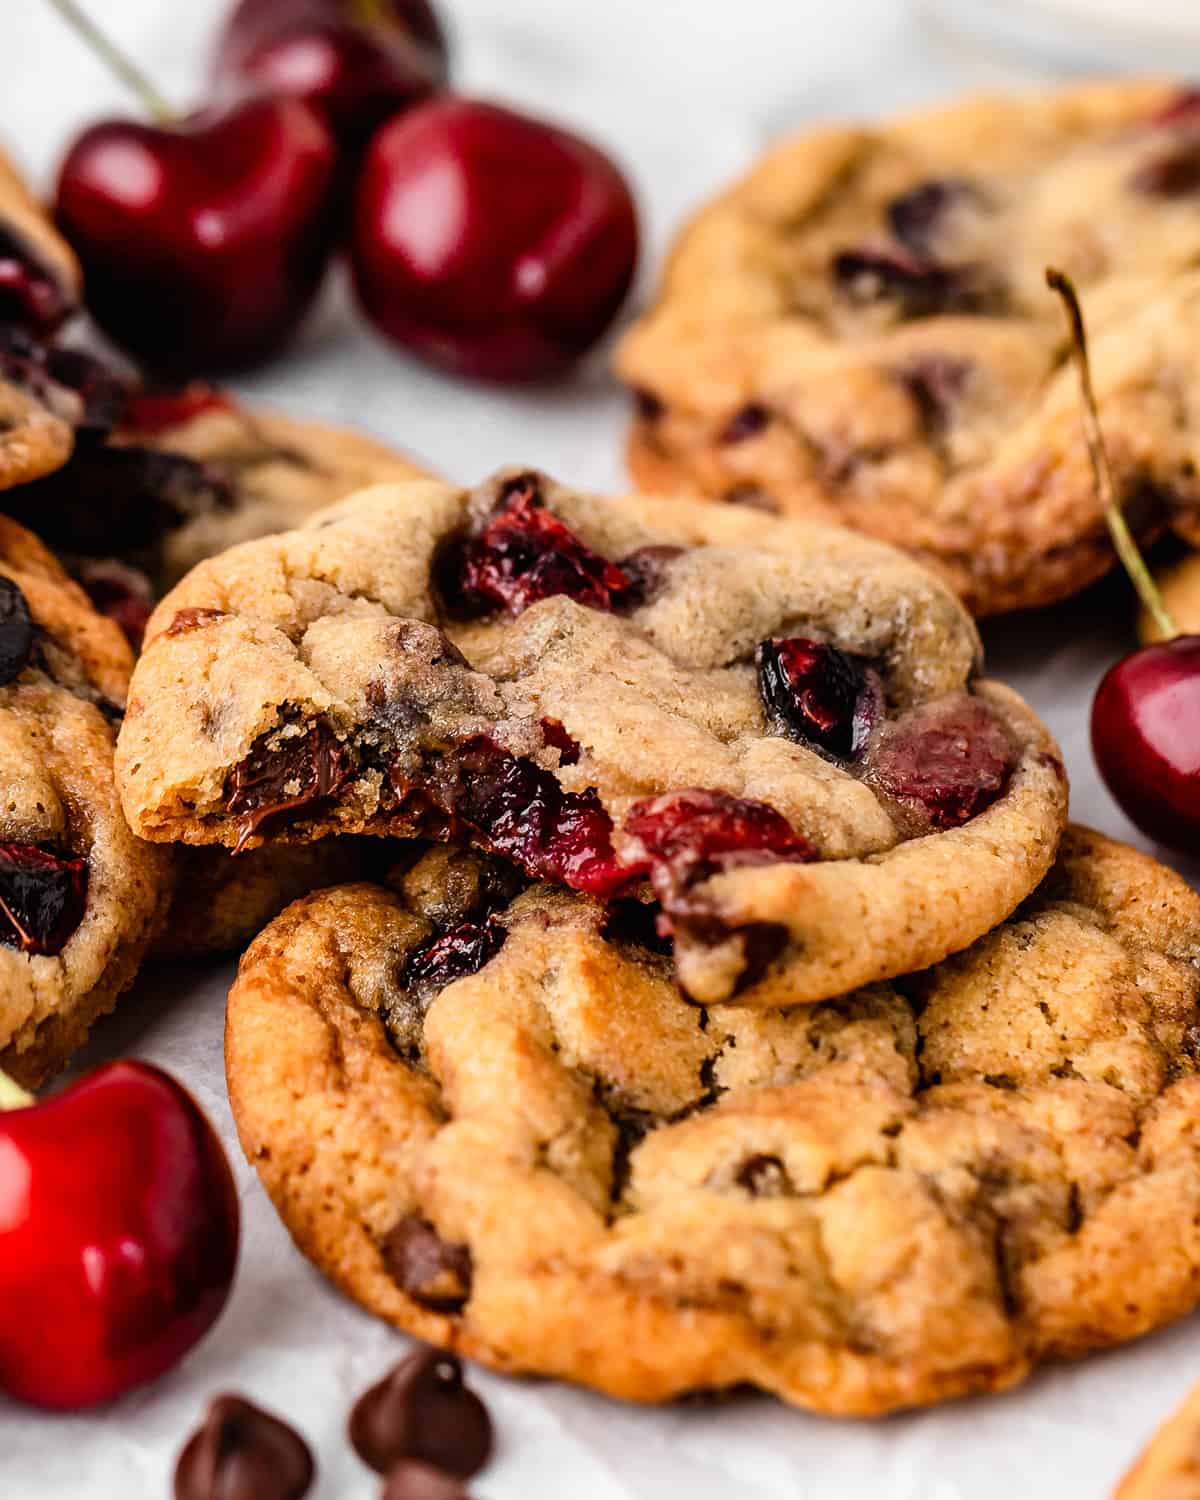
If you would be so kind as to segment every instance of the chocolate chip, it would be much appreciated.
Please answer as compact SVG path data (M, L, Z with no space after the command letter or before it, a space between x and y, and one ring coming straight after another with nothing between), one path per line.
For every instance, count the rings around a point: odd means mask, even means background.
M729 421L720 433L718 440L722 445L733 445L755 436L766 427L770 419L770 414L767 408L759 403L751 403L742 407Z
M1192 140L1157 155L1141 165L1130 179L1130 186L1138 192L1156 197L1171 199L1194 195L1200 192L1200 141Z
M902 250L893 251L864 248L836 253L831 265L832 275L844 297L859 306L890 302L900 316L914 319L953 313L978 313L992 309L998 301L998 292L975 266L948 267Z
M950 423L954 411L964 395L972 369L966 361L948 355L929 353L915 358L896 373L915 403L927 434L936 437L944 433Z
M778 501L760 487L752 484L737 485L722 496L726 503L738 505L775 515L781 514L782 508Z
M380 1473L386 1473L401 1459L420 1459L450 1474L466 1478L478 1472L488 1460L492 1446L492 1424L483 1401L463 1384L461 1360L436 1348L422 1348L410 1355L360 1398L352 1410L349 1425L350 1441L364 1462Z
M27 665L36 635L36 629L23 593L11 579L0 577L0 685L10 684Z
M420 1305L433 1311L450 1314L459 1312L471 1295L472 1265L469 1248L465 1245L447 1243L441 1239L433 1225L418 1215L411 1214L403 1217L387 1235L380 1248L385 1267L402 1291Z
M315 723L303 734L281 739L279 730L270 731L256 741L248 756L230 773L226 788L227 811L240 822L236 854L265 821L335 796L351 773L347 758L332 730L322 723Z
M646 388L633 388L632 394L636 416L641 420L647 422L654 422L661 418L665 410L664 405L660 398Z
M175 1500L298 1500L310 1490L315 1470L311 1452L302 1437L285 1422L236 1395L224 1393L211 1402L204 1422L188 1441L179 1458L174 1477Z
M669 564L684 553L684 548L669 544L653 544L639 548L622 559L618 565L629 581L629 590L619 604L624 609L639 607L652 601L664 586Z
M415 1460L403 1460L392 1469L382 1491L381 1500L470 1500L469 1495L456 1478L429 1465Z

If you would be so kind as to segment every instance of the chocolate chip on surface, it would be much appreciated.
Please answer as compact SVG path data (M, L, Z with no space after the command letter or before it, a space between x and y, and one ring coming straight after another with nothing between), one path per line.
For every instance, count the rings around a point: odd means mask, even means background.
M384 1475L400 1460L410 1458L425 1461L450 1474L467 1478L481 1470L490 1455L493 1440L491 1419L481 1399L464 1385L460 1359L433 1347L419 1348L363 1394L353 1408L349 1422L350 1441L364 1462Z
M382 1490L381 1500L472 1500L457 1478L423 1462L412 1460L403 1460L392 1469Z
M10 579L0 576L0 686L11 683L27 665L36 634L36 630L24 595L19 587Z
M312 1454L302 1437L283 1421L235 1394L224 1394L212 1399L204 1421L182 1450L174 1475L175 1500L298 1500L308 1492L316 1472Z

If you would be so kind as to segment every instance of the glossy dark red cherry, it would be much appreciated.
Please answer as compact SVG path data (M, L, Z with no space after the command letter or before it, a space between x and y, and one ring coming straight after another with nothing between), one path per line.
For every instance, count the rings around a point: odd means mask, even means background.
M447 80L448 48L444 30L429 0L242 0L233 8L220 37L214 70L218 78L241 80L277 93L300 97L322 110L344 147L359 152L378 125L436 92Z
M469 375L498 380L536 379L559 372L591 347L612 322L631 284L638 250L637 215L629 187L613 162L585 140L538 120L480 101L446 97L423 105L382 128L370 144L355 198L351 252L357 294L369 318L394 341L433 362Z
M1200 850L1200 636L1180 636L1138 650L1114 665L1104 677L1094 699L1091 717L1091 738L1095 760L1107 786L1132 821L1148 835L1172 847L1194 853Z
M298 99L262 97L203 111L170 126L113 120L91 126L70 148L59 172L55 207L58 223L83 263L90 311L106 332L153 368L176 372L249 366L272 355L290 340L316 295L334 243L337 153L333 138L317 112Z
M207 1331L226 1302L235 1269L239 1234L238 1197L223 1148L198 1106L172 1078L138 1061L105 1065L53 1097L0 1113L0 1391L35 1405L67 1411L110 1400L171 1368Z
M1072 282L1059 271L1047 270L1047 282L1065 303L1081 388L1084 426L1098 496L1115 548L1143 603L1164 639L1134 652L1114 665L1102 680L1093 702L1090 725L1093 753L1098 769L1116 800L1135 824L1154 839L1190 853L1200 852L1200 636L1180 635L1124 519L1104 442L1092 383L1083 316ZM1191 95L1180 103L1190 123Z

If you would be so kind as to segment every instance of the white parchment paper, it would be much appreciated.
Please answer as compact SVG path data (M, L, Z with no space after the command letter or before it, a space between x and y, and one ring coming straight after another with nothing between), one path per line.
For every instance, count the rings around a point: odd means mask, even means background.
M867 1425L811 1418L750 1395L721 1406L647 1410L621 1406L565 1386L474 1376L495 1415L500 1445L495 1462L471 1489L482 1500L653 1500L678 1495L701 1500L1013 1500L1089 1500L1106 1495L1147 1434L1200 1374L1200 1325L1193 1319L1123 1351L1038 1375L1017 1392ZM771 135L822 113L865 114L1032 72L1029 64L979 56L920 22L901 0L842 0L838 6L791 0L661 0L441 0L455 26L460 84L579 125L605 143L630 170L643 203L649 273L679 218L748 161ZM233 1387L277 1410L307 1433L321 1464L315 1500L368 1500L379 1487L343 1442L343 1421L351 1399L402 1353L405 1341L337 1297L297 1254L239 1153L225 1099L221 1053L222 1006L232 966L151 971L97 1034L88 1061L130 1053L161 1063L190 1085L223 1134L240 1179L244 1217L244 1248L235 1293L218 1327L179 1370L102 1414L56 1419L0 1402L0 1500L158 1500L168 1496L175 1453L212 1392ZM240 388L318 418L352 421L404 444L451 477L470 482L502 462L532 463L597 489L620 485L624 404L597 361L571 382L548 391L508 392L451 382L404 359L361 327L335 285L297 352ZM1087 709L1100 673L1131 642L1129 592L1119 581L1037 619L1012 619L987 629L991 669L1024 692L1060 737L1073 780L1075 816L1110 833L1140 842L1097 782L1087 745ZM46 184L62 147L78 123L129 104L39 0L6 0L0 62L0 136ZM198 99L221 0L87 0L179 102Z

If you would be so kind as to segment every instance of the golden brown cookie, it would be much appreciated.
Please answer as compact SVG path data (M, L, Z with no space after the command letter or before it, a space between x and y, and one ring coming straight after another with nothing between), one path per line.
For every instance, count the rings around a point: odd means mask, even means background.
M640 486L845 523L907 549L942 572L977 615L1039 605L1069 596L1110 569L1115 559L1094 490L1059 307L1042 280L1047 264L1070 272L1086 304L1101 417L1121 496L1134 529L1147 538L1169 522L1187 536L1200 538L1200 391L1193 351L1200 337L1200 95L1169 84L1127 80L1010 97L978 97L875 127L833 126L787 140L691 222L671 253L656 302L620 345L617 370L637 396L629 462Z
M1065 821L1066 781L1054 741L1015 693L979 678L979 638L953 595L905 557L849 532L682 502L596 499L520 470L468 492L433 483L375 488L325 513L310 527L239 547L193 570L152 617L120 741L117 774L130 824L147 839L248 848L280 838L307 840L337 832L468 839L541 877L604 897L633 890L660 901L682 985L695 999L769 1004L810 1002L938 960L1001 921L1047 871Z
M127 829L113 781L113 746L133 660L117 627L97 614L44 547L15 523L0 515L0 1068L31 1087L60 1069L85 1037L93 1020L110 1009L135 973L170 892L172 865L168 852L140 841Z
M1153 1436L1133 1467L1126 1475L1114 1493L1113 1500L1200 1500L1200 1386L1197 1386Z
M541 885L513 897L493 867L462 851L436 850L388 888L362 884L324 892L291 906L249 948L230 996L225 1044L230 1097L242 1144L299 1248L353 1299L403 1329L507 1371L559 1376L640 1402L749 1383L816 1411L863 1416L1014 1385L1038 1363L1121 1343L1188 1312L1200 1297L1200 1004L1200 899L1176 874L1130 848L1077 828L1042 886L1008 922L944 966L812 1008L781 1011L684 1004L636 903L614 909Z

